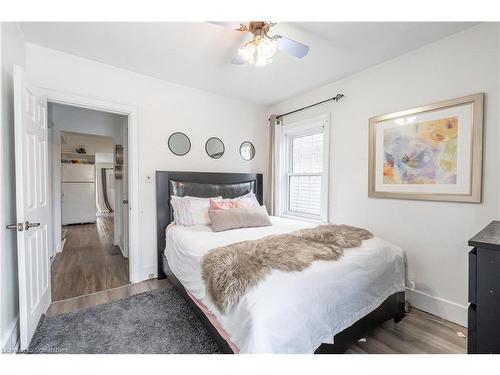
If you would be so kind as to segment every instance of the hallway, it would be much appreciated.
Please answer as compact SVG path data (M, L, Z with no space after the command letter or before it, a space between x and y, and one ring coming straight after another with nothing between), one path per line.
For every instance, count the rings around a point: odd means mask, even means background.
M129 270L128 259L123 257L119 247L113 244L113 227L114 219L110 217L97 217L96 224L69 225L64 227L66 241L63 252L57 254L52 265L52 298L53 302L114 288L129 284Z

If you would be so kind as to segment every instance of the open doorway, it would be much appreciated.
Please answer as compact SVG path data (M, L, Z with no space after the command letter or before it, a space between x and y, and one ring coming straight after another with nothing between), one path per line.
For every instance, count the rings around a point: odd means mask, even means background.
M55 249L52 259L51 273L52 277L52 301L54 302L129 284L128 237L128 188L127 163L128 117L123 115L48 102L48 119L51 142L52 204Z

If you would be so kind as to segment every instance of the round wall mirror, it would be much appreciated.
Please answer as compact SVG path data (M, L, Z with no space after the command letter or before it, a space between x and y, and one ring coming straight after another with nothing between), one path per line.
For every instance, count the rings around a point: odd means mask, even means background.
M250 142L248 141L244 141L240 146L240 155L244 160L248 161L253 159L255 155L255 149L254 145Z
M225 149L224 144L220 139L216 137L212 137L207 140L205 147L207 154L212 158L217 159L221 157L224 153Z
M171 135L168 140L168 146L171 152L176 155L181 156L186 155L190 151L191 145L190 139L185 134L180 132L176 132Z

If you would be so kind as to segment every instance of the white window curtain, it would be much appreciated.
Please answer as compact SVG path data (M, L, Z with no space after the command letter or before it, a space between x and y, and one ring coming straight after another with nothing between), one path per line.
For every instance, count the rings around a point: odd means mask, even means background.
M269 215L275 215L275 194L276 164L276 128L281 125L281 121L277 119L276 115L272 114L269 119L269 147L268 168L266 196L266 205Z
M97 214L105 214L113 212L114 208L114 189L113 182L115 182L110 180L113 176L112 169L100 167L96 167L96 198Z

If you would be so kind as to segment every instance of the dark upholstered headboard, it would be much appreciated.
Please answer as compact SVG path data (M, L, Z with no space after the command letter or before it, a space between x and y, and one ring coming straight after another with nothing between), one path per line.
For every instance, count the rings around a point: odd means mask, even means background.
M240 173L222 173L188 172L156 171L156 198L157 220L157 242L158 264L158 278L164 278L165 276L162 267L162 257L165 247L165 229L173 221L173 213L169 198L173 195L178 196L183 196L187 195L201 197L207 197L221 196L224 198L232 198L243 195L249 192L254 192L259 203L263 205L263 185L262 174Z

